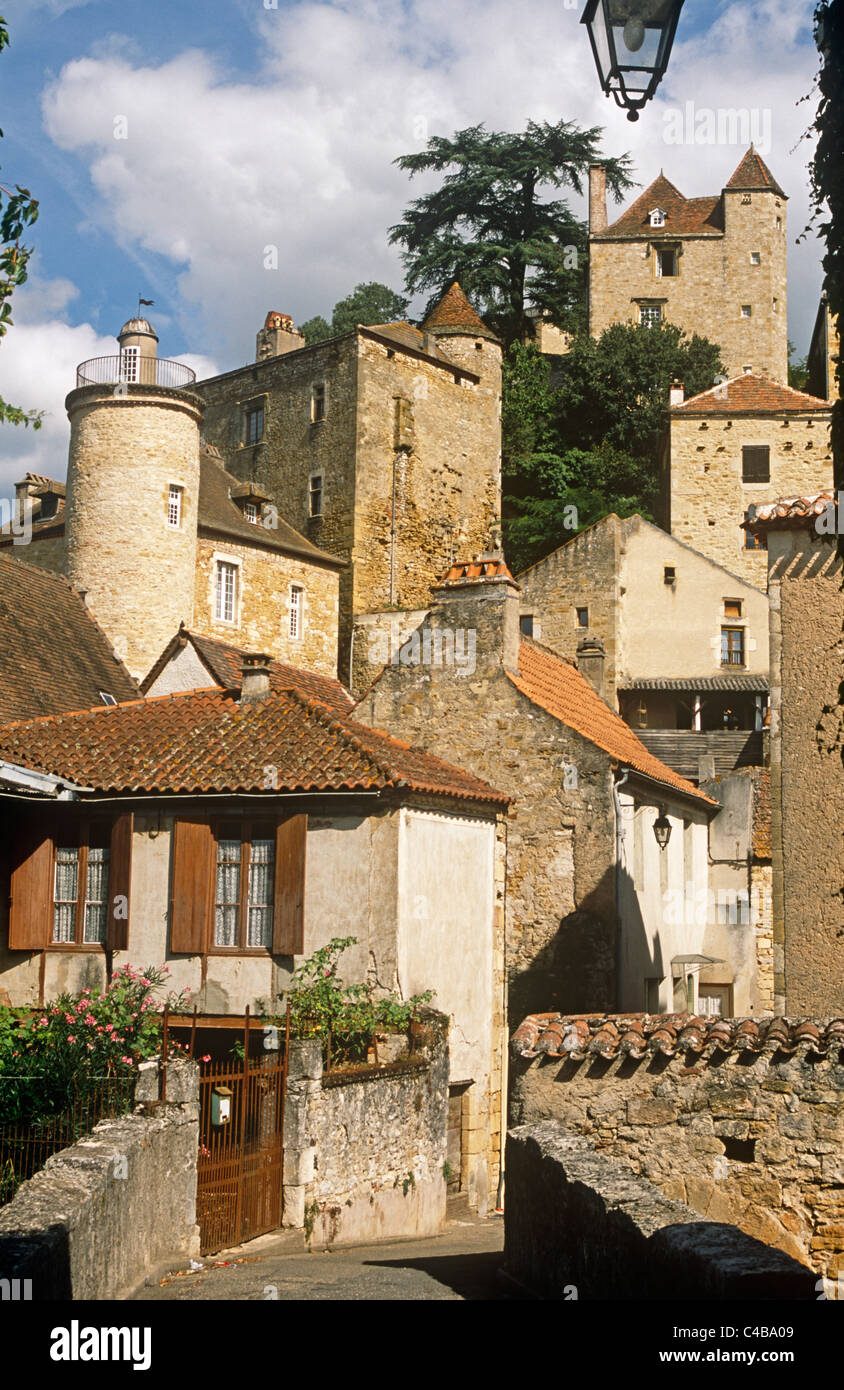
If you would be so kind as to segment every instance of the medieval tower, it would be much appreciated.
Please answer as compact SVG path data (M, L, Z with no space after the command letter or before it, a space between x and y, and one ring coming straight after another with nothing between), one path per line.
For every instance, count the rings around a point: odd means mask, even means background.
M190 388L195 376L187 366L157 358L157 336L146 319L131 319L118 334L119 354L82 363L77 371L77 387L65 400L71 427L69 456L65 574L86 596L90 609L135 677L144 676L183 620L189 624L193 615L202 401Z

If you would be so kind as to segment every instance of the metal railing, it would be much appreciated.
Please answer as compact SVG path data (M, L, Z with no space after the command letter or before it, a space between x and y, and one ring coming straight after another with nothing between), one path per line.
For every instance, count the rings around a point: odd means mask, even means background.
M196 372L181 362L153 357L131 356L117 354L87 360L77 366L76 383L78 388L91 385L130 385L153 386L170 389L185 389L196 381Z
M13 1116L0 1122L0 1207L11 1200L21 1183L39 1171L50 1157L90 1133L100 1120L125 1114L132 1108L136 1076L134 1072L126 1075L86 1078L83 1088L74 1094L68 1094L60 1108L47 1107L53 1112L44 1114L44 1078L0 1076L0 1113Z

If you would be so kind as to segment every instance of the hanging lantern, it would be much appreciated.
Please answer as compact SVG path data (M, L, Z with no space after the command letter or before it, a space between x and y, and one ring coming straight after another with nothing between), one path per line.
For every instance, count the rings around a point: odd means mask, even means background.
M684 0L588 0L581 22L587 26L602 88L607 95L612 95L619 106L627 109L629 121L639 120L639 111L654 94L667 68L678 20Z
M665 812L665 807L661 807L659 816L655 821L653 827L654 834L661 851L666 848L670 838L672 828Z

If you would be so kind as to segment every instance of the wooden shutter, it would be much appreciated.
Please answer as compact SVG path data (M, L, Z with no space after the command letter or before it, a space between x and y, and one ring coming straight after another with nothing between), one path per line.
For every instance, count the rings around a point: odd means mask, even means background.
M52 937L53 876L53 837L43 824L21 827L13 846L10 888L9 930L9 950L44 950Z
M288 817L278 823L276 833L274 912L272 952L277 955L302 955L304 948L304 899L306 844L308 818L307 813Z
M174 824L172 890L170 914L171 939L170 943L172 951L189 954L201 954L206 951L214 897L216 847L209 819L201 817L178 817Z
M128 949L133 823L133 813L127 813L116 817L112 829L110 847L109 878L109 908L106 930L106 946L112 950L124 950Z

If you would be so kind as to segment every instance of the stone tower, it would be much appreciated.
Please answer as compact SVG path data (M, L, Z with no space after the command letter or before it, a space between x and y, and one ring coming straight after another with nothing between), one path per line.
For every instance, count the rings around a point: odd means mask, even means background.
M269 311L263 326L258 332L256 339L256 362L306 347L304 335L295 328L293 320L288 315L275 311Z
M183 620L190 625L194 608L200 433L204 402L191 389L195 374L182 364L157 358L157 336L147 320L133 318L118 334L119 354L82 363L77 372L77 387L65 400L71 427L66 524L66 575L85 594L90 609L135 678L143 678Z
M786 195L752 145L718 195L687 199L662 173L618 219L608 225L605 170L599 165L589 170L589 330L596 338L614 322L654 323L669 322L718 344L729 379L748 371L781 383L787 382Z

